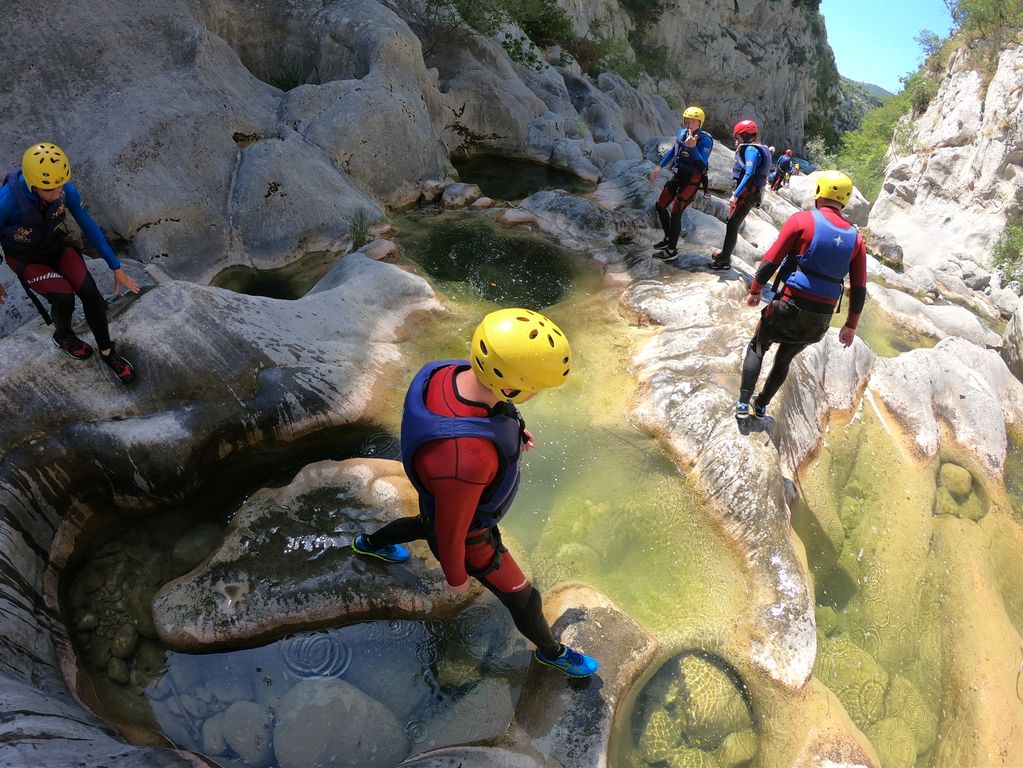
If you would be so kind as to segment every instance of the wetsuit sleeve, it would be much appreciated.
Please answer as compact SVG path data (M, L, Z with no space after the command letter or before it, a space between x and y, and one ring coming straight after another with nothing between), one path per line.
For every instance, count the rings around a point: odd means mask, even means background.
M476 438L457 438L429 443L418 451L416 457L416 472L433 497L435 506L434 535L438 551L438 557L447 582L453 586L460 586L468 578L465 566L465 542L482 493L496 476L498 465L496 448L490 441Z
M65 200L68 208L88 240L106 262L112 271L121 268L121 264L114 253L112 248L99 227L86 209L82 204L80 192L69 182L65 187Z
M4 185L0 187L0 227L6 226L13 216L16 208L13 191L9 185Z
M812 228L807 238L806 223L807 216L812 227L812 213L804 211L790 216L784 224L777 239L768 250L758 268L749 291L754 294L759 294L778 268L789 254L801 252L803 243L812 238Z
M867 281L865 245L861 235L857 234L857 238L850 264L850 302L849 311L845 325L855 330L864 307L867 293L866 288Z
M747 146L744 151L744 160L745 164L743 177L739 182L732 194L737 198L741 195L752 178L754 178L757 167L760 160L760 153L755 146Z
M671 161L674 158L676 149L677 143L673 143L671 148L662 158L659 164L661 168L667 167L667 166Z

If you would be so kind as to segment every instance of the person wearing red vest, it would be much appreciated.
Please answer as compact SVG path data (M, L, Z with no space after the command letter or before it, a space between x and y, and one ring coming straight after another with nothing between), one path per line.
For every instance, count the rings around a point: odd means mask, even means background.
M448 589L458 594L468 590L470 576L478 580L507 607L519 631L536 645L535 659L572 677L591 677L599 667L595 659L559 643L542 613L541 593L532 585L503 544L498 525L511 506L519 485L520 455L536 444L515 405L529 400L543 389L562 385L571 368L571 353L567 337L551 319L527 309L504 309L489 313L474 331L469 360L438 361L425 366L413 380L406 397L401 426L402 459L408 477L419 494L420 515L395 520L371 534L357 535L352 545L356 553L399 564L410 558L404 543L425 539L440 563Z
M856 227L842 216L841 211L852 197L853 185L851 179L839 171L830 170L819 173L815 193L815 210L795 213L784 224L777 239L764 256L749 290L746 304L751 307L759 306L761 292L776 270L781 270L774 286L784 280L784 287L763 310L756 331L747 348L743 364L740 391L735 407L736 418L765 417L767 407L785 380L791 362L800 351L824 338L843 293L845 276L849 276L851 288L848 314L838 338L846 348L853 343L859 318L866 300L866 254L863 240ZM771 370L759 394L751 400L761 369L764 356L773 343L779 344Z

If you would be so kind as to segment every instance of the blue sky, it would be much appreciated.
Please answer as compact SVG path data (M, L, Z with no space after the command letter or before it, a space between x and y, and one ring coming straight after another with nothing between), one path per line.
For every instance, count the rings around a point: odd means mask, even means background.
M828 40L834 52L839 73L852 80L876 84L893 93L901 91L900 77L915 70L922 61L922 53L914 39L922 29L928 29L945 38L952 26L952 21L943 0L821 0L820 11L825 18Z

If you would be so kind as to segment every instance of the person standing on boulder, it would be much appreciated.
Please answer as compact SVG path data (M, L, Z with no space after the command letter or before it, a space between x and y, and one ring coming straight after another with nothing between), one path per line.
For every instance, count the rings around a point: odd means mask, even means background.
M711 269L727 271L730 267L730 257L738 238L739 229L751 209L760 205L772 161L771 154L767 146L759 142L759 130L754 120L742 120L734 126L733 132L736 148L733 170L733 192L729 200L725 236L721 251L713 253L710 265Z
M70 211L89 241L113 271L115 296L123 288L134 293L140 292L137 283L125 273L107 240L82 203L81 194L70 181L72 170L65 154L56 144L41 142L31 146L23 153L21 167L10 170L0 187L0 242L7 263L16 274L47 324L52 321L33 291L49 301L54 326L53 343L70 357L83 361L92 354L92 348L76 336L71 325L76 295L80 298L85 317L100 351L100 358L121 383L128 384L135 378L131 362L117 352L109 336L106 302L90 274L79 251L67 242L66 212ZM0 283L0 304L6 300L6 289Z
M683 213L692 201L705 178L714 141L709 133L702 130L705 114L703 109L697 106L688 106L682 115L684 127L677 134L673 145L650 174L650 181L656 181L664 167L669 167L673 175L664 185L654 206L665 237L655 245L655 258L665 261L677 260L677 246L681 230Z
M866 254L863 240L856 227L843 217L841 211L852 197L853 183L846 174L830 169L819 174L815 191L815 210L795 213L784 224L777 239L764 256L749 290L746 303L751 307L759 306L761 291L778 268L774 300L763 309L761 319L745 353L739 397L735 405L736 418L745 419L751 414L764 418L768 406L786 378L791 362L800 351L823 338L842 297L845 276L849 274L851 287L848 315L838 338L845 348L853 343L859 318L866 300ZM771 370L759 395L751 400L767 350L776 341L779 345ZM783 280L784 287L779 294L776 287Z
M477 579L507 607L519 631L536 646L535 659L572 677L590 677L599 668L596 660L556 641L543 613L541 596L503 545L498 525L512 504L518 488L521 455L536 444L514 404L526 402L542 390L562 385L571 371L571 354L568 339L555 323L543 315L524 309L502 309L487 314L475 330L471 343L470 360L452 360L429 363L415 376L406 395L401 426L401 451L405 471L419 495L420 515L395 520L373 533L357 535L352 544L354 552L393 563L404 563L410 556L403 543L425 539L441 565L448 589L458 594L468 590L470 576Z
M772 191L777 192L784 182L787 185L789 175L791 171L791 158L793 153L792 149L787 149L784 154L779 157L777 164L777 174L774 181L771 186Z

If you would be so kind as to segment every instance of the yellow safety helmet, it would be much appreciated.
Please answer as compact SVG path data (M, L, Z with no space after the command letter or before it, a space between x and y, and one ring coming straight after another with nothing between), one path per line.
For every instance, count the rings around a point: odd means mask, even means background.
M495 310L485 316L474 332L471 344L470 357L471 366L480 382L501 400L519 403L542 389L560 386L567 378L571 365L571 350L566 336L555 323L542 314L521 308ZM511 397L501 390L516 390Z
M21 163L22 173L28 186L48 190L57 188L68 182L71 177L70 165L64 152L57 145L47 142L32 144L23 154Z
M701 107L693 105L695 106L688 106L682 114L682 119L694 119L699 120L702 126L705 120L705 112Z
M849 176L837 170L825 170L818 175L814 199L826 198L838 202L844 207L852 197L853 183Z

